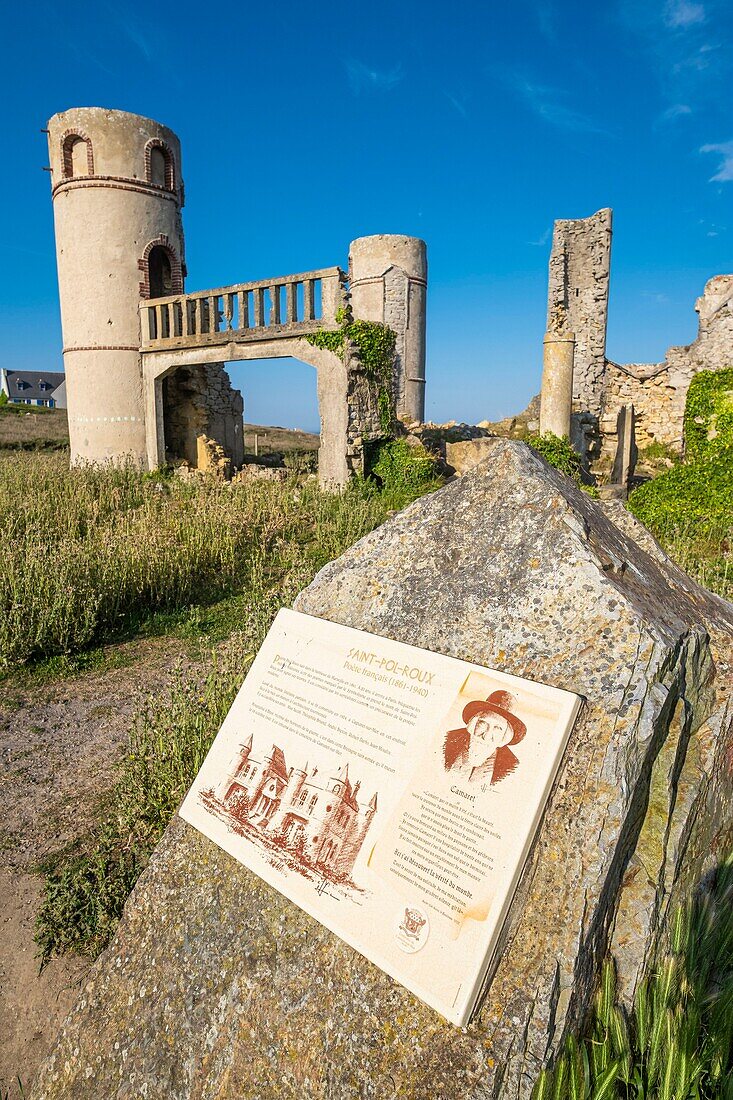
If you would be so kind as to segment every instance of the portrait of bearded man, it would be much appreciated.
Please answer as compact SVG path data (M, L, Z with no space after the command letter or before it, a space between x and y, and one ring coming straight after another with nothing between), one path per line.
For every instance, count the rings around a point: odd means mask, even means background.
M462 712L463 727L447 732L444 746L446 771L459 773L469 783L489 782L492 786L512 773L520 762L510 747L520 742L526 734L526 726L514 712L516 701L509 691L499 690L494 692L485 700L478 700L468 703Z

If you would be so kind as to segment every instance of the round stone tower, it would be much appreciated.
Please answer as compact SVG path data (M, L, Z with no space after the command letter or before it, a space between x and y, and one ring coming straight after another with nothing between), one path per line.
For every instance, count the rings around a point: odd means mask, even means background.
M48 122L48 133L72 464L131 459L142 466L146 463L145 418L140 360L139 299L182 293L185 270L181 209L183 202L180 143L174 132L156 122L134 114L100 108L74 108L57 114Z
M396 332L396 375L395 382L397 414L408 419L420 421L424 420L427 269L426 243L421 239L402 235L386 234L359 238L351 243L349 255L349 279L352 310L356 318L384 322Z

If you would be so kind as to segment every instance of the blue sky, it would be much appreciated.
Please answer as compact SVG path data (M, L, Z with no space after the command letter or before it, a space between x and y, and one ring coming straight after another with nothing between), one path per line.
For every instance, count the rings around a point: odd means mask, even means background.
M610 0L602 5L568 2L437 4L429 0L358 3L205 5L186 2L5 4L1 54L8 165L0 177L0 317L3 364L59 369L61 344L45 137L40 131L52 113L73 106L108 106L149 115L172 127L182 139L187 204L184 213L190 290L332 265L345 266L350 239L379 231L421 235L429 246L427 415L477 421L517 412L538 389L552 219L585 216L606 205L615 208L608 355L619 361L657 361L669 344L690 342L697 330L693 304L708 277L733 270L733 15L729 0ZM317 422L314 372L305 365L283 362L232 367L232 378L243 388L249 420L313 428Z

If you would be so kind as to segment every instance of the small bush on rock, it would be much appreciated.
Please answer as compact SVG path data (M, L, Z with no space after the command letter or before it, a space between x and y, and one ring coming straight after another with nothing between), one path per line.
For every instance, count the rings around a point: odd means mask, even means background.
M582 480L582 467L581 458L573 448L567 436L559 437L547 431L542 435L529 435L525 441L530 448L543 457L549 464L575 481L580 488L596 498L597 492L593 486L584 484Z

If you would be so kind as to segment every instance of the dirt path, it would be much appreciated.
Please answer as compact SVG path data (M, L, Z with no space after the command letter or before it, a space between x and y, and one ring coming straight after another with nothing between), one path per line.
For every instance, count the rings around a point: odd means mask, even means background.
M125 747L132 715L149 691L163 686L183 648L179 641L164 638L128 644L133 664L103 673L93 673L24 692L20 673L16 684L5 685L5 701L0 701L0 996L0 1096L18 1097L16 1078L20 1076L27 1096L34 1076L91 963L71 955L52 961L40 975L32 931L43 885L35 870L40 860L87 832L92 823L98 799L110 786L114 764Z

